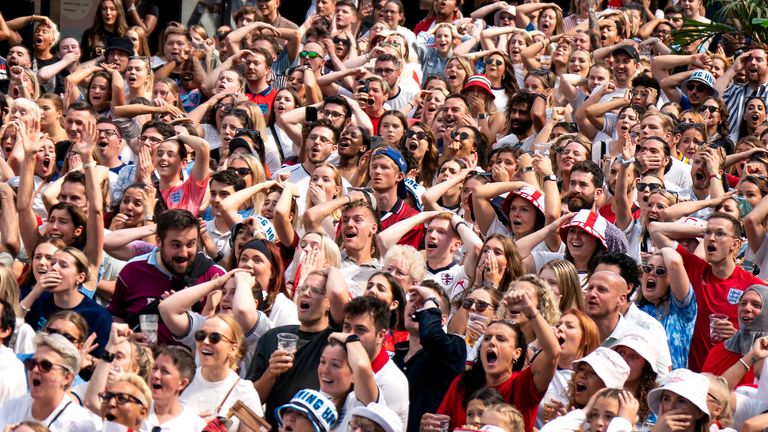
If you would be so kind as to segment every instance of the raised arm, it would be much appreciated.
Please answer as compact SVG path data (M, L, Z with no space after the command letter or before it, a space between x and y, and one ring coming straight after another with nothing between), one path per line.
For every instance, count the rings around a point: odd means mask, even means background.
M627 188L627 171L632 162L628 162L633 159L634 151L634 146L626 131L620 133L621 157L619 164L615 190L614 201L616 205L616 220L615 225L623 231L627 229L633 221L632 208L632 199L633 189Z
M693 74L694 70L688 70L666 77L659 82L661 89L671 102L680 103L682 96L682 92L680 89L680 85Z
M510 5L505 1L497 1L499 2L490 3L477 9L471 13L470 17L474 20L482 19L490 14L492 14L499 10L507 9Z
M273 180L267 180L236 192L222 200L220 204L222 211L222 215L227 225L232 226L237 223L242 221L242 217L237 213L238 209L248 202L249 199L257 193L267 190L278 184Z
M463 246L465 252L463 262L466 268L474 268L478 260L482 248L483 242L481 238L476 234L469 223L458 215L452 214L451 224L462 240Z
M521 55L522 60L524 65L527 70L533 70L541 68L541 63L535 57L537 53L546 47L549 41L548 37L542 40L531 44L522 50Z
M205 139L186 133L176 135L176 138L183 144L187 145L193 149L195 153L195 163L190 174L194 179L194 180L199 182L207 179L210 173L210 168L209 164L210 160L210 145Z
M191 322L187 311L202 298L207 296L212 292L221 289L227 281L236 272L241 269L234 269L219 277L203 283L189 287L173 293L159 303L159 312L162 320L166 325L172 334L177 337L183 336L189 332Z
M235 290L232 302L233 315L246 333L251 331L256 325L260 317L257 307L257 300L254 298L252 289L256 284L255 278L248 270L242 269L233 270L233 276L235 280Z
M60 72L72 65L77 63L79 59L77 53L72 52L67 54L60 60L50 65L40 68L37 75L40 83L43 84L48 82Z
M326 287L330 305L330 314L333 322L337 324L342 324L345 316L344 309L346 305L350 300L350 294L343 276L338 268L329 265Z
M402 220L392 225L388 228L379 232L376 237L377 247L381 256L385 255L388 249L397 244L398 241L412 229L418 225L426 223L439 214L443 213L443 211L426 211Z
M601 85L594 89L584 102L575 111L574 118L579 128L580 132L590 139L594 139L598 131L597 127L589 120L586 111L590 106L599 102L604 95L611 93L615 90L615 85L612 81L604 85Z
M690 283L682 258L679 253L672 248L666 247L660 249L664 263L667 268L667 273L669 276L670 287L671 293L677 300L681 302L687 297L690 287Z
M351 193L316 205L306 209L302 218L302 222L304 226L305 231L318 230L322 230L322 221L338 209L352 202L357 199L365 199L361 196L354 197L355 193L351 191ZM333 237L335 237L335 233L328 233Z
M96 360L96 365L87 387L83 400L83 406L100 415L101 411L101 404L97 395L105 390L110 374L114 374L112 368L112 364L101 360ZM113 322L111 327L109 339L103 351L115 354L118 346L128 341L133 332L132 332L127 324L121 323Z
M495 217L495 212L490 201L501 194L517 190L530 185L524 182L496 182L480 185L475 190L472 195L473 211L475 216L475 220L478 224L482 233L487 233Z
M18 213L20 234L22 242L26 251L31 254L41 238L38 228L37 219L32 208L35 190L34 179L34 167L35 155L41 147L39 128L39 121L35 121L31 131L23 122L13 122L17 130L17 146L21 145L25 155L21 162L20 176L16 206Z
M134 257L133 249L131 248L130 243L156 234L156 224L143 226L132 228L126 228L110 232L104 239L104 251L114 258L126 261Z
M626 90L624 98L614 98L604 102L596 103L585 108L586 119L598 130L602 130L605 126L605 114L613 111L630 104L630 90Z
M0 226L0 251L7 252L14 257L19 253L20 247L18 219L14 193L10 186L5 182L0 182L0 216L4 222Z
M516 6L515 22L517 27L521 29L526 29L531 22L529 15L537 11L548 8L555 8L562 11L559 5L552 3L524 3Z
M753 253L757 253L765 239L766 231L763 224L768 214L768 196L762 198L759 202L744 219L744 226L748 244Z
M664 220L676 220L682 217L686 217L700 210L711 207L716 207L736 193L736 191L732 191L717 198L709 198L702 200L679 202L667 208L662 211L662 216Z
M472 170L467 168L452 176L440 183L434 185L426 190L422 195L421 199L425 210L433 210L438 211L442 209L436 201L451 189L459 184L463 183L466 177Z
M353 379L356 399L365 405L379 401L379 389L375 380L370 360L366 351L360 340L346 342L348 337L352 334L346 333L332 333L329 338L329 341L334 340L339 343L343 344L347 352L347 360L353 373Z
M128 17L133 24L142 28L145 32L147 36L151 35L156 27L158 20L157 16L148 14L144 16L140 16L138 12L135 4L137 0L128 0L127 3L129 6L127 9L127 13Z
M292 246L295 235L295 231L293 226L291 217L298 217L298 214L291 215L291 210L295 197L299 195L295 184L289 182L285 182L280 196L274 207L272 222L282 245L288 247Z

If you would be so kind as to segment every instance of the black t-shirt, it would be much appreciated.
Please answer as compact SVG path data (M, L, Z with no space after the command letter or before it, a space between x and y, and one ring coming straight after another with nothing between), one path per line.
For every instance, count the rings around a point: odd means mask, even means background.
M255 354L247 374L247 379L254 381L258 380L269 367L269 358L277 347L277 334L282 333L289 333L298 335L299 339L297 352L295 354L293 367L288 371L280 375L276 380L268 398L262 400L266 405L265 418L272 425L273 430L277 430L277 420L274 414L274 409L288 402L298 391L304 389L319 389L319 382L317 371L321 354L328 342L328 338L334 329L330 327L320 332L311 333L300 331L298 325L290 325L271 329L260 338Z

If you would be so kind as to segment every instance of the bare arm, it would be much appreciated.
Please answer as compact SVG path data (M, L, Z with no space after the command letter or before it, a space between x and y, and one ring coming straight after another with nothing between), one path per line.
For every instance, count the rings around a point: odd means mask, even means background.
M376 237L377 247L380 251L380 255L384 256L387 250L396 244L401 238L418 225L426 223L439 214L444 212L440 211L425 211L398 222L392 225L388 228L379 232Z
M328 274L326 288L328 291L328 295L330 306L330 312L333 322L339 324L343 323L345 314L344 309L346 305L350 300L350 295L345 281L339 269L331 266L328 269Z
M324 202L320 203L305 210L302 220L305 231L316 230L322 230L322 221L338 209L352 202L353 200L351 193L350 195L346 195Z
M577 109L575 113L574 118L578 126L581 133L591 140L596 136L598 130L592 122L587 117L586 111L590 106L599 102L604 95L610 93L615 89L615 85L612 82L595 88L587 98Z
M286 247L290 247L293 242L295 234L291 219L291 209L294 197L298 196L296 185L290 182L285 182L280 196L274 207L272 222L274 226L281 243ZM298 217L298 215L293 215L293 217Z
M626 174L629 167L630 163L620 162L617 176L614 199L616 206L616 220L615 225L623 231L627 229L633 221L632 208L632 188L628 192ZM620 139L622 159L626 161L631 159L634 154L634 147L626 132L622 132Z
M668 272L670 285L671 294L679 301L681 302L687 297L690 287L690 282L683 263L682 258L678 252L671 248L661 248L661 253Z
M103 214L104 210L101 186L101 179L107 176L106 172L98 173L96 163L92 156L95 143L98 139L96 131L96 123L88 121L80 141L73 146L73 151L78 154L83 162L83 166L85 177L86 195L88 199L88 210L86 231L87 239L84 252L89 259L91 270L92 280L85 282L88 287L94 290L97 280L98 268L100 267L103 255L104 227L104 221Z
M252 288L256 285L255 277L246 270L234 273L235 283L235 292L232 299L232 305L234 316L243 329L248 332L255 327L260 317L257 308L258 304L257 300L253 297Z
M768 197L763 197L760 201L744 219L744 226L748 243L751 250L755 253L758 251L765 239L766 231L763 224L768 214Z
M0 250L8 253L15 257L18 253L20 249L19 228L17 213L15 202L15 197L12 189L6 182L0 183L0 216L4 222L0 226Z
M605 114L625 106L629 105L629 91L628 89L625 98L614 98L605 102L598 103L588 106L585 110L587 120L593 125L595 129L602 130L605 126Z
M670 101L680 103L682 96L682 92L678 86L693 74L694 70L690 70L682 72L666 77L659 82L661 89Z
M159 312L162 320L174 336L182 336L189 332L191 322L187 311L202 298L207 296L212 292L221 289L227 281L238 269L235 269L222 276L200 284L185 288L172 294L159 303Z
M29 253L33 253L37 244L41 240L41 236L38 230L37 220L32 208L35 190L34 183L34 165L35 155L41 146L39 139L39 121L33 126L34 132L28 131L24 123L16 123L16 127L22 129L18 137L21 142L17 142L23 149L25 156L21 161L20 178L17 197L17 208L19 220L19 226L21 239L25 249Z
M425 210L442 210L438 203L439 198L441 197L451 189L459 184L463 183L466 176L471 170L469 169L465 169L453 176L452 176L441 183L436 184L426 190L422 195L421 199Z
M142 28L145 32L147 36L151 35L157 25L158 19L155 15L150 15L140 16L135 6L135 0L129 0L129 6L127 10L128 17L133 24Z
M269 189L278 184L273 180L268 180L264 182L256 184L250 187L238 191L222 200L220 204L222 211L222 215L227 225L232 226L236 223L241 222L242 218L236 211L245 204L255 194Z
M176 138L183 144L187 145L193 149L195 153L195 163L190 174L194 179L199 182L207 179L210 173L209 160L210 162L210 145L205 139L185 133L176 136Z
M77 63L79 56L75 53L68 53L60 60L53 64L39 68L37 76L40 83L47 83L60 72L72 65Z
M156 234L156 224L132 228L127 228L113 231L106 236L104 240L104 251L114 258L126 261L134 257L133 251L129 243Z

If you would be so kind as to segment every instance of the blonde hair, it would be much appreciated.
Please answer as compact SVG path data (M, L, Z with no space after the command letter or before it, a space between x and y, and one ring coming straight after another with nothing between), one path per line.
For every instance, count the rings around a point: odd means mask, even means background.
M484 409L484 413L493 413L504 417L506 425L495 425L503 428L504 430L513 431L520 431L525 429L523 417L519 410L513 406L508 404L497 404L488 406Z
M10 267L4 265L0 265L0 299L5 301L13 308L14 312L17 317L23 316L20 306L19 286L15 276Z
M229 163L235 160L240 160L244 161L251 171L254 178L253 184L259 184L266 181L266 175L264 169L264 167L257 157L250 153L243 153L239 152L229 156L228 159ZM255 194L250 200L255 214L260 214L262 206L269 191L263 191L265 192Z
M537 309L545 320L551 325L556 325L560 317L560 310L553 297L551 288L544 280L537 276L532 274L525 274L514 280L509 286L506 292L511 291L519 282L525 282L534 286L538 300L538 305ZM497 311L497 315L500 319L504 319L508 313L506 306L503 302Z
M142 402L145 408L149 409L152 402L152 396L150 388L142 377L133 373L124 373L117 376L112 385L122 382L128 383L134 386L142 394L139 398Z
M17 107L25 109L30 112L30 113L37 121L41 121L41 110L39 106L35 101L39 98L39 86L37 83L36 77L34 82L36 90L35 94L31 97L34 99L20 98L14 99L10 109ZM25 69L25 73L28 71Z
M712 420L717 420L721 425L723 427L731 427L733 424L733 414L731 404L731 393L727 381L721 376L717 376L710 373L701 373L709 379L709 389L708 393L721 405L722 411L718 417Z
M228 315L217 314L208 319L218 319L224 322L231 330L233 335L232 339L237 346L237 350L234 355L233 355L228 358L229 362L229 367L236 372L239 371L240 362L247 352L247 343L242 329L238 322L233 317Z

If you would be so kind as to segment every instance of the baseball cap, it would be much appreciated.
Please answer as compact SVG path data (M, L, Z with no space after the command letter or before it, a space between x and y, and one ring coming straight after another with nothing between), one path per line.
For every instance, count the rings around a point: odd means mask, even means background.
M406 173L407 171L407 164L403 156L399 151L387 146L383 146L376 149L371 156L371 160L375 157L383 155L389 157L397 165L401 172Z
M711 88L714 92L713 96L718 98L718 92L715 87L715 79L713 75L709 72L701 69L696 69L693 73L682 85L682 90L686 95L686 97L688 93L687 86L688 83L693 81L700 82L706 85Z
M686 399L697 407L709 418L709 412L707 404L707 399L709 388L709 379L705 376L701 374L693 372L687 369L675 369L669 373L661 386L650 391L648 395L648 405L652 412L658 416L659 414L660 401L663 391L670 391Z
M130 56L134 56L134 44L129 38L125 37L118 36L112 38L108 40L107 45L104 52L107 53L111 50L118 50L124 52Z
M604 247L608 248L606 237L607 220L596 212L587 209L583 209L578 212L569 222L560 227L559 231L562 241L565 242L567 237L568 229L572 227L577 227L582 229L602 243Z
M629 333L621 336L617 342L611 348L615 350L618 346L624 346L633 350L647 362L648 362L654 372L658 374L657 362L658 358L658 346L645 335L639 332L637 333Z
M590 365L594 371L608 388L622 388L630 373L630 369L625 360L616 352L608 348L602 347L598 347L588 355L571 363L575 367L579 362L584 362Z
M613 52L614 56L617 52L622 52L624 53L635 60L635 61L639 61L640 57L638 52L633 46L629 45L622 45L613 50Z
M479 88L483 90L490 96L492 100L495 99L495 95L493 93L491 89L491 83L487 76L482 74L478 74L476 75L472 75L462 89L461 92L462 93L471 88L475 87Z
M396 412L382 404L373 402L364 407L358 406L351 411L351 416L356 416L368 419L380 426L385 432L403 432L403 428L402 421Z
M318 391L310 389L304 389L296 393L289 403L280 406L275 409L275 415L280 426L282 426L282 417L287 409L298 411L306 415L314 427L315 432L329 432L336 422L338 418L337 412L333 403L324 395Z

